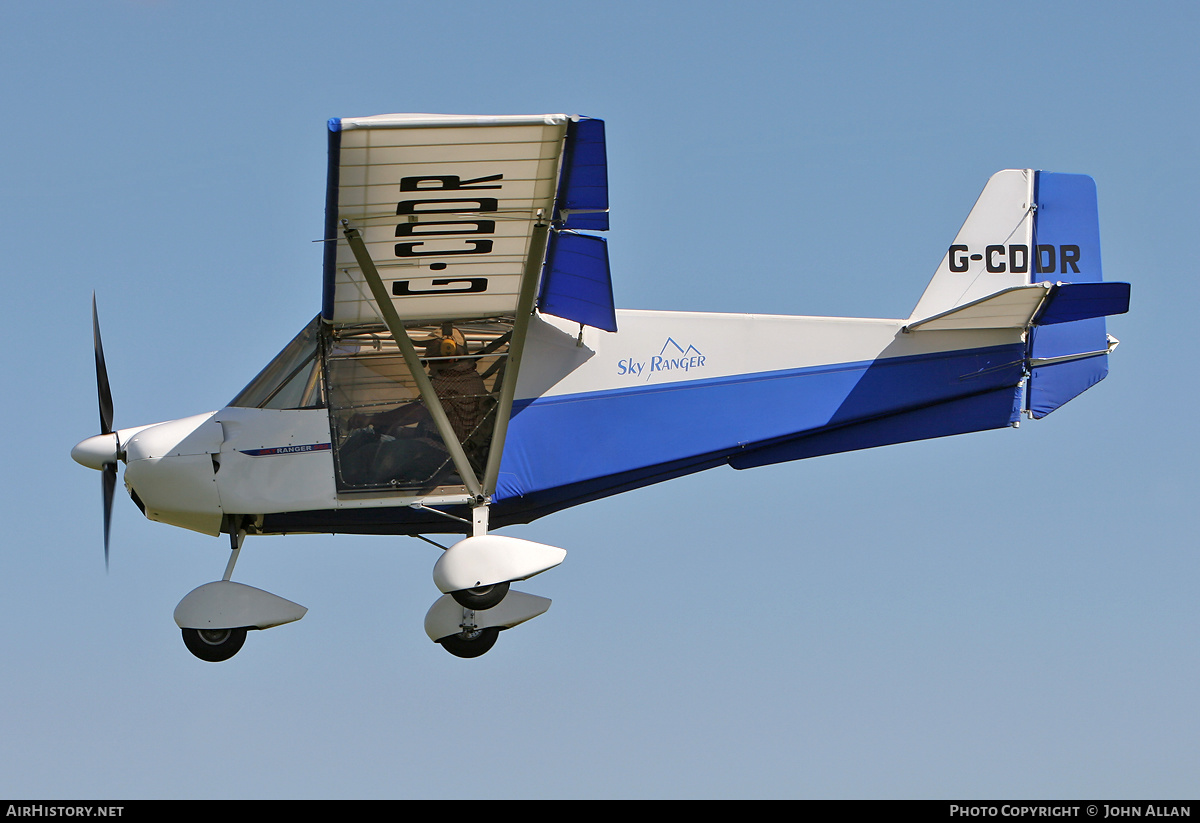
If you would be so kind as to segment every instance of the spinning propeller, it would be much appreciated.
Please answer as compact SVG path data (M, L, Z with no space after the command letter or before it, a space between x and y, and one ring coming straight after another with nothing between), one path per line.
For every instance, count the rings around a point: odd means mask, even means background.
M112 426L113 416L113 402L104 358L95 299L93 293L93 330L101 433L79 443L72 451L72 458L81 464L102 471L102 490L104 513L104 549L106 570L109 562L109 539L113 502L117 477L117 463L121 455L119 439Z

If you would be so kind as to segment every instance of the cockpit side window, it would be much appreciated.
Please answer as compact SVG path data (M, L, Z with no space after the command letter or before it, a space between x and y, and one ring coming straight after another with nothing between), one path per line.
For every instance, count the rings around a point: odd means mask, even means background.
M233 407L276 409L312 409L325 407L320 350L322 334L321 319L317 316L228 404Z
M405 359L390 332L383 327L342 327L332 331L326 347L326 383L338 492L429 491L439 487L461 487L463 482ZM476 478L483 476L495 426L495 411L504 373L513 322L506 318L451 320L442 323L414 322L406 326L409 342L414 346L437 400Z

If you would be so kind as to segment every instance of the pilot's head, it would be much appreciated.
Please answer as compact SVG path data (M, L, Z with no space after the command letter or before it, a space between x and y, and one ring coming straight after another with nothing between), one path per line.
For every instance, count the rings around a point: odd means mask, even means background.
M455 358L465 356L468 352L465 337L457 328L444 328L441 335L428 342L425 349L425 358ZM435 369L439 366L453 365L458 360L433 360L428 364Z

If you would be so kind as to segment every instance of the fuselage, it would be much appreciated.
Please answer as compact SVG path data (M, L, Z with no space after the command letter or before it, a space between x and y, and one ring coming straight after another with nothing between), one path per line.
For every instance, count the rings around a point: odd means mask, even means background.
M526 521L578 503L722 464L740 468L834 452L1008 425L1016 419L1025 348L1019 328L905 334L903 320L636 311L618 312L620 331L612 334L543 315L531 324L491 510L493 526ZM464 531L462 525L412 504L465 514L467 501L461 489L344 491L336 482L338 440L326 408L279 409L230 406L214 412L117 433L127 466L125 480L131 495L149 518L210 534L221 532L225 515L237 515L258 533L339 532L408 534Z

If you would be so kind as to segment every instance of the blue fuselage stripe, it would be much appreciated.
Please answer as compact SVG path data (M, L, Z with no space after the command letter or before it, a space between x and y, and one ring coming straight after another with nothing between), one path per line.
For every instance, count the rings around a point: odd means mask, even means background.
M500 500L707 455L730 455L811 432L922 408L1018 384L1022 376L1023 344L1017 344L901 357L518 401L511 418L496 496Z

